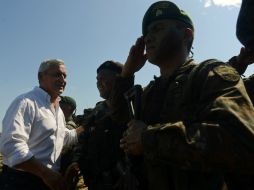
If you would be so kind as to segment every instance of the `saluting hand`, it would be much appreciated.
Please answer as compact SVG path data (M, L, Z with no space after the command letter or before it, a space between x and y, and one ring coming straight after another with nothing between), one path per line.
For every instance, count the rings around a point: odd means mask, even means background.
M145 45L143 37L141 37L137 39L135 45L132 46L129 53L128 57L125 63L123 68L122 75L124 77L126 77L134 75L134 73L140 70L144 65L147 59L145 53L144 54L145 46Z
M246 48L242 47L238 56L237 55L237 60L238 64L243 65L249 65L253 63L254 63L254 51L252 51Z
M128 128L124 134L122 139L120 141L120 147L128 154L136 155L140 155L143 154L142 137L142 133L147 127L147 126L144 122L137 120L131 120L128 124Z

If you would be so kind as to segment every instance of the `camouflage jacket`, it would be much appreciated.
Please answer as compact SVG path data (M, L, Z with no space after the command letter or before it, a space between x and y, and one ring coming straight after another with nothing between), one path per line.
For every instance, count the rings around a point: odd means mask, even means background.
M96 185L101 187L97 189L103 189L104 183L113 184L115 181L114 177L120 177L115 173L117 162L123 158L124 154L122 150L120 150L119 143L122 136L123 131L125 130L125 126L118 125L112 121L111 116L111 112L105 101L103 101L98 103L84 119L85 132L80 140L78 151L75 158L79 163L81 171L88 186L89 187ZM103 179L107 177L111 178L109 180Z
M253 104L254 104L254 75L252 75L248 77L243 79L245 87L250 98Z
M243 79L244 84L247 92L251 100L252 104L254 104L254 75L251 75L251 76L244 78ZM237 56L233 56L233 57L229 59L228 64L235 68L241 76L242 75L243 75L246 70L248 66L249 65L245 65L238 63L237 58Z
M151 174L152 178L160 178L152 185L152 189L165 189L169 180L168 175L173 175L176 189L195 189L199 188L208 189L207 185L212 185L214 176L210 178L201 172L215 173L215 179L218 180L219 173L227 171L246 171L250 165L253 169L254 164L252 163L253 156L249 153L254 151L254 110L239 74L230 66L222 62L216 61L198 66L191 60L182 65L166 82L159 78L155 78L144 90L142 97L142 120L149 126L143 134L142 140L143 144L145 157L148 162L148 167L152 168L154 175ZM114 110L115 118L126 121L129 119L126 114L121 96L121 94L133 84L133 79L126 79L120 78L116 84L111 99ZM197 186L197 182L202 184ZM168 171L174 171L173 174ZM168 165L172 170L168 169Z

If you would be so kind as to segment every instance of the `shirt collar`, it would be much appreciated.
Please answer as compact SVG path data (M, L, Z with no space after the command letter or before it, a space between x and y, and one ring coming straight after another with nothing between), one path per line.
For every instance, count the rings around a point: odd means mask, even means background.
M35 92L38 97L47 102L50 104L51 97L46 91L41 88L36 86L34 89Z

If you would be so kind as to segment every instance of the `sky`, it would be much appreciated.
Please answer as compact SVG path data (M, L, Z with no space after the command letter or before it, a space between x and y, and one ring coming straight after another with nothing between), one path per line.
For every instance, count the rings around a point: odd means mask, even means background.
M63 95L71 96L77 101L77 114L81 114L84 108L94 107L95 103L101 100L96 85L96 70L99 65L107 60L114 60L124 63L128 55L131 46L141 34L141 27L144 14L150 5L156 1L148 0L32 0L0 0L0 90L0 120L1 122L7 109L10 104L17 96L30 90L38 85L37 74L38 68L41 62L46 59L57 58L64 60L67 68L68 73L66 90ZM195 37L193 46L194 58L197 62L212 58L216 58L226 62L231 57L238 54L242 46L235 36L235 28L241 2L240 0L174 0L173 2L190 15L194 23L195 29ZM145 85L152 79L154 75L159 75L159 69L148 62L136 75L135 83ZM245 74L247 76L253 73L253 68L251 65Z

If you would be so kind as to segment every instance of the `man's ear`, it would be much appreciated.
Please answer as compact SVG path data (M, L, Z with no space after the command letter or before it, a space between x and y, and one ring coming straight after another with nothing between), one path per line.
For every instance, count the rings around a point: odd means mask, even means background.
M38 73L38 80L40 80L42 76L42 74L40 73Z
M42 77L42 73L40 72L38 73L38 77L39 85L41 83Z

